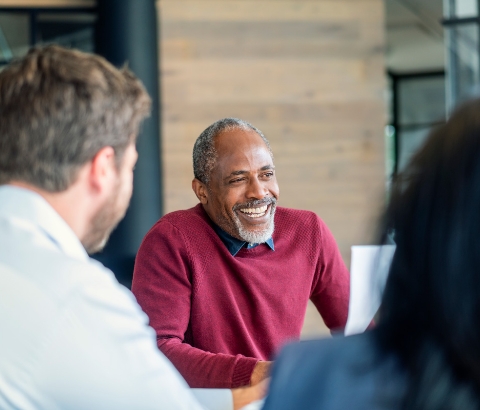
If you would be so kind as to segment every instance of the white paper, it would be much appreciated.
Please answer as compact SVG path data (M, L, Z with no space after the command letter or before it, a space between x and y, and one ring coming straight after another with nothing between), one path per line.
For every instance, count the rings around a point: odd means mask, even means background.
M388 245L378 246L370 245L368 246L352 246L351 270L350 275L350 297L348 318L345 330L346 335L361 333L365 330L371 322L380 305L383 291L388 274L389 269L395 250L395 245Z

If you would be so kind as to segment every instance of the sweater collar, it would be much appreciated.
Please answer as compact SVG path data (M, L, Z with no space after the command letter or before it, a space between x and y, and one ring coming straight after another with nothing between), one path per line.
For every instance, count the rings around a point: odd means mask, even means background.
M251 249L261 244L256 243L251 244L236 238L227 233L217 225L215 223L211 223L215 231L227 248L230 254L234 256L239 252L242 247L246 247L247 249ZM264 243L269 246L272 251L274 251L274 242L272 237L271 237Z

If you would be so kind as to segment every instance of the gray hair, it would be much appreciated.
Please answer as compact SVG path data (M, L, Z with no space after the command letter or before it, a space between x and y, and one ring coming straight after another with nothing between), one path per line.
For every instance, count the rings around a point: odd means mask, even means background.
M217 157L217 153L215 149L215 137L224 131L228 131L236 129L249 130L255 131L264 141L273 160L273 154L269 142L260 130L255 127L251 124L243 120L236 118L224 118L217 121L205 129L196 140L193 150L193 168L195 178L208 185L210 178L210 174L215 165Z

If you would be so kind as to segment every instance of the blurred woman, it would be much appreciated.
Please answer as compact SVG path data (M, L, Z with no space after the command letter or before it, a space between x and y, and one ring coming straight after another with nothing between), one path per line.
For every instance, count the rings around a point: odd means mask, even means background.
M480 408L480 99L468 102L459 108L445 125L433 131L426 142L394 184L391 200L382 223L382 232L395 232L396 249L385 290L377 328L361 335L305 342L288 346L281 352L274 367L269 395L263 410L279 409L343 409L430 409L467 410Z

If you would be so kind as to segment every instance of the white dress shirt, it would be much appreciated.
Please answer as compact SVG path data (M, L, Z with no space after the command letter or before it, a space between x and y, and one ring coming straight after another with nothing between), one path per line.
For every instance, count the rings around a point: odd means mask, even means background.
M146 409L201 409L194 389L190 389L175 368L157 348L153 329L147 326L148 319L136 302L132 293L118 283L111 271L89 257L73 231L44 199L31 191L11 186L0 186L0 409L7 409ZM230 390L202 389L197 397L208 409L231 409L232 402Z

